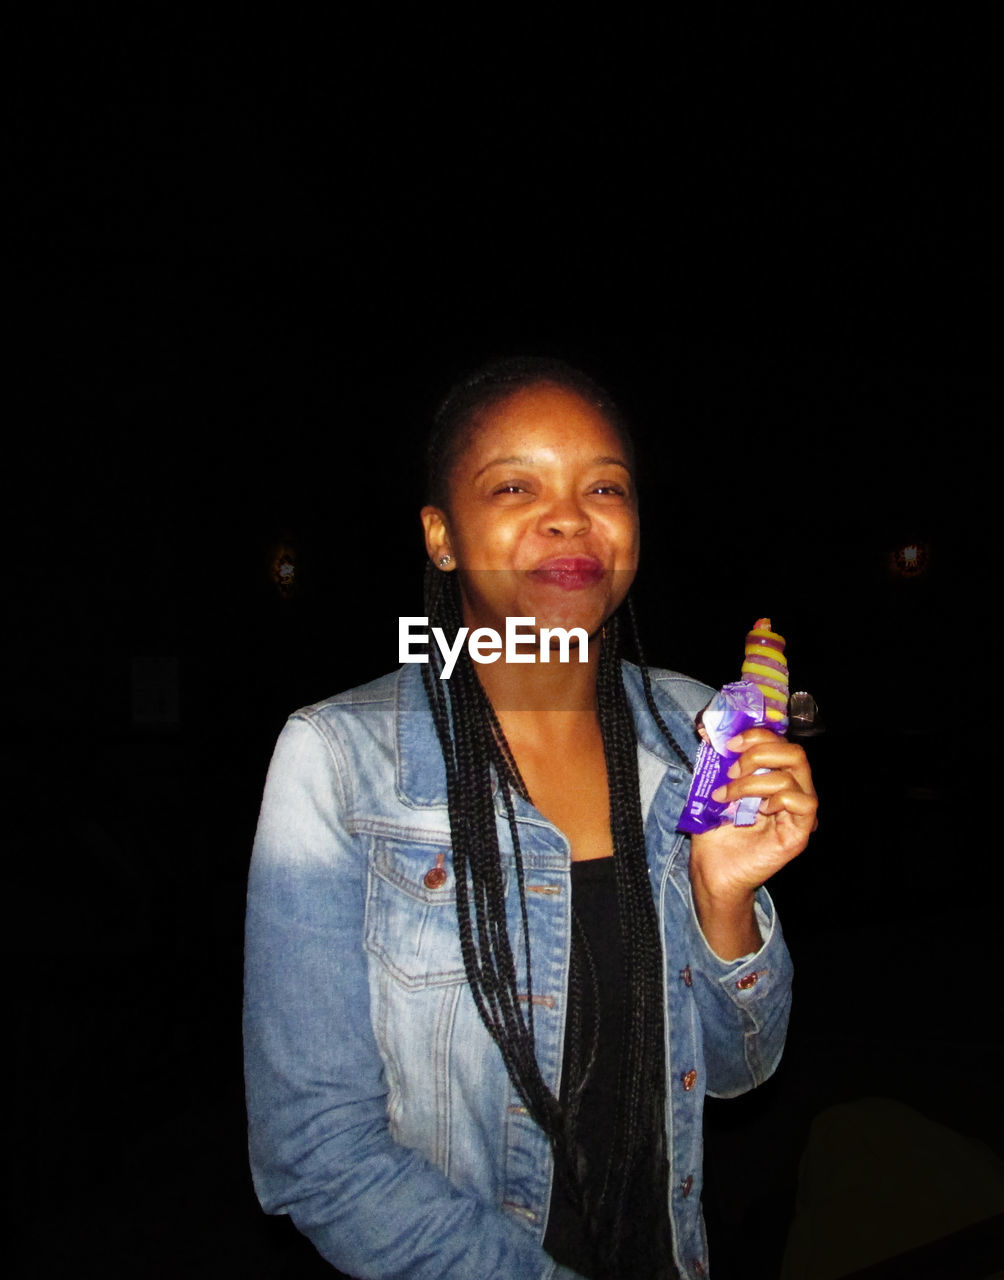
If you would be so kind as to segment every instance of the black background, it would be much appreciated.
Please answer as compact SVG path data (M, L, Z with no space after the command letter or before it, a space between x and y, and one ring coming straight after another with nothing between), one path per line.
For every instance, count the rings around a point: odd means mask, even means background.
M534 9L490 8L446 22L417 7L361 15L199 12L149 5L129 10L46 9L12 27L8 304L10 329L7 601L11 618L5 773L12 786L5 946L11 1005L9 1188L19 1275L70 1275L92 1260L108 1275L291 1277L325 1271L287 1225L259 1215L245 1168L239 1029L243 882L269 750L287 712L395 666L397 616L420 612L419 447L434 401L463 369L491 355L525 351L564 355L608 385L636 422L642 454L644 561L638 592L649 659L718 683L734 677L743 631L764 613L788 636L795 683L816 693L829 731L809 743L825 808L812 849L774 882L799 974L790 1050L777 1079L749 1099L710 1108L707 1205L717 1277L777 1274L807 1122L827 1102L874 1094L896 1098L1001 1152L1000 1053L992 980L997 833L994 733L1001 278L1000 109L990 27L898 9L796 23L708 10L698 19L544 17ZM177 723L136 721L132 662L150 657L177 663ZM283 540L297 555L297 589L282 599L269 576L270 555ZM929 568L911 579L892 572L889 552L921 541Z

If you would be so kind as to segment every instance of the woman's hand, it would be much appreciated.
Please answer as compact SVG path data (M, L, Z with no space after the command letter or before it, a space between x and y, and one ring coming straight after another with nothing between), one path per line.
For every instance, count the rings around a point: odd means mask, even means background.
M752 911L753 894L757 888L804 849L815 826L818 803L804 749L765 729L751 729L734 739L727 746L741 753L730 769L730 782L713 794L716 800L734 801L746 796L764 797L754 826L737 828L730 821L715 829L692 837L690 876L700 926L712 948L723 959L732 959L759 949L761 942ZM766 769L770 772L756 775L757 769Z

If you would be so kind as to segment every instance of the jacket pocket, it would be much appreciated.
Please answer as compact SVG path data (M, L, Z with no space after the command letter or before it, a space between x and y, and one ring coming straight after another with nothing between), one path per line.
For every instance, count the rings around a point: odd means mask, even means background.
M448 847L412 843L384 838L377 841L371 857L367 897L365 943L367 950L376 957L399 985L410 990L446 986L466 981L459 936L452 854Z

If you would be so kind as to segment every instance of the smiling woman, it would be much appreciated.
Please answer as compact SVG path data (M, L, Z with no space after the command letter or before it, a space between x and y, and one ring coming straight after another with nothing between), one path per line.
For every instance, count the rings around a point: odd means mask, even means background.
M676 831L698 742L694 719L713 691L679 674L623 663L618 646L640 551L631 438L610 398L584 375L556 361L517 360L483 368L452 390L437 416L428 451L426 617L435 645L388 677L294 714L281 736L269 774L249 881L245 1022L251 1163L263 1207L290 1215L330 1262L355 1276L444 1280L664 1280L708 1274L700 1207L703 1096L741 1094L771 1073L784 1045L791 965L764 880L805 846L816 806L803 752L763 729L745 734L727 799L768 795L752 828L709 831L690 840ZM473 639L509 635L516 623L538 644L566 644L571 661L527 661L528 653L479 656Z
M628 455L620 435L600 410L576 392L554 383L539 383L518 390L481 414L463 452L453 459L445 502L422 509L427 548L434 563L446 554L459 577L464 621L471 626L489 626L502 631L507 616L534 616L540 625L583 627L592 636L621 603L637 570L639 542L638 513Z

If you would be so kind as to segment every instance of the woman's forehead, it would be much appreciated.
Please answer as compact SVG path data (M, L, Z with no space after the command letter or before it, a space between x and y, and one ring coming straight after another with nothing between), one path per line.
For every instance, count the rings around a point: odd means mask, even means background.
M466 454L468 462L497 450L500 457L552 456L572 451L585 456L593 449L597 456L616 458L630 468L630 450L624 436L603 410L575 391L545 383L520 389L483 411L471 428L457 458L458 463Z

